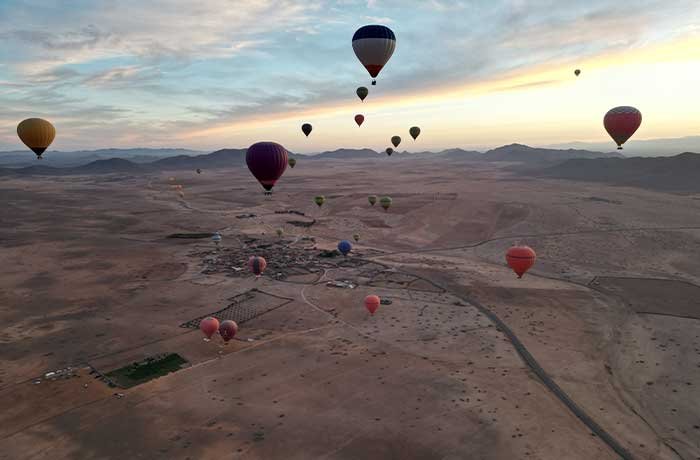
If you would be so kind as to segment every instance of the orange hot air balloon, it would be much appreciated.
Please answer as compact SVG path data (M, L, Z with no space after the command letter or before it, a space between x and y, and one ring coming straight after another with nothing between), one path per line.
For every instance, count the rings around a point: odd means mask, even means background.
M369 311L370 315L372 315L376 312L380 305L380 298L376 295L367 295L364 300L366 309Z
M355 115L354 119L358 126L361 126L364 121L364 117L362 114L359 114Z
M208 317L202 320L201 320L199 325L200 329L205 335L205 341L208 341L212 336L215 333L219 330L220 323L216 318L212 317Z
M36 154L37 158L41 159L44 152L54 140L56 133L54 126L49 122L40 118L30 118L24 120L18 124L17 129L18 136L23 143Z
M506 260L508 264L518 276L520 278L534 265L536 258L536 254L534 250L527 246L514 246L509 248L506 254Z
M224 320L219 327L219 332L224 341L227 342L234 338L238 331L238 327L237 323L231 320Z

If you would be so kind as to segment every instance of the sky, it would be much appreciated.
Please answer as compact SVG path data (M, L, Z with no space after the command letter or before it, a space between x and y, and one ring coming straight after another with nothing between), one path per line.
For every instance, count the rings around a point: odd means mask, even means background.
M0 151L24 148L16 135L16 126L23 118L40 117L51 121L58 131L52 150L145 147L179 147L208 151L224 148L243 148L259 140L275 140L294 152L306 153L345 148L385 149L394 134L404 138L398 150L421 151L458 147L482 149L515 142L536 145L609 140L601 124L606 110L619 105L634 105L644 114L636 140L700 135L700 1L691 0L285 0L0 0ZM397 38L396 52L380 74L376 87L353 53L351 42L354 31L366 23L390 26ZM407 131L413 125L421 126L422 135L414 143ZM364 103L354 94L359 85L371 89ZM299 128L306 121L315 127L307 139ZM361 129L354 124L354 114L366 115Z

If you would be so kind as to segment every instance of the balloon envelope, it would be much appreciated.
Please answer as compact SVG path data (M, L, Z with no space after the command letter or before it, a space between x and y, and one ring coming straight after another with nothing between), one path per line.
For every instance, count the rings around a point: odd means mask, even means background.
M246 154L246 162L249 169L253 175L261 184L265 190L270 191L286 169L288 162L288 153L284 147L274 142L258 142L249 147Z
M604 118L604 126L609 135L611 136L618 146L618 149L622 149L622 145L634 134L641 124L642 118L640 111L633 107L627 106L620 106L612 109L607 112Z
M297 162L297 160L293 158L289 158L288 162L289 166L293 169L295 166Z
M248 261L248 266L252 273L259 277L263 274L267 265L266 261L263 257L257 256L251 256Z
M506 255L506 260L511 269L517 274L518 278L520 278L534 265L536 258L535 250L527 246L515 246L508 249Z
M352 246L350 242L347 240L343 240L339 242L337 247L340 252L345 256L346 255L352 250Z
M356 93L361 100L362 102L366 98L369 92L367 88L363 86L357 88Z
M356 114L358 115L355 115L354 119L358 126L361 126L364 121L364 116L360 114Z
M219 322L216 318L212 317L208 317L202 320L201 320L199 325L200 329L203 333L207 339L210 339L214 333L218 331L220 326Z
M391 205L393 201L390 197L386 196L380 199L380 204L382 208L386 211L388 210Z
M56 132L54 126L49 122L40 118L30 118L24 120L17 125L17 134L21 141L37 155L37 157L41 157L42 153L47 149L54 140Z
M373 195L369 195L371 196L368 196L368 200L371 205L374 206L377 201L377 196Z
M394 33L388 27L380 25L366 25L357 30L354 35L352 41L353 50L359 60L373 78L377 77L379 73L391 57L396 47L396 39Z
M579 76L581 72L581 70L580 69L576 69L574 72L576 76Z
M380 305L381 300L380 299L377 295L370 295L366 296L364 301L366 309L369 311L370 315L372 315L376 312Z
M226 320L220 323L219 332L224 341L227 342L234 338L238 331L238 327L237 323L231 320Z
M319 196L314 197L314 202L320 207L324 204L326 200L324 196L321 195Z
M421 131L419 127L415 126L409 129L409 133L414 140L418 137Z
M393 147L398 147L401 142L401 140L400 136L393 136L391 139L391 143L395 146Z
M357 234L353 234L353 239L357 242L359 242L360 236L360 235L356 233Z
M391 156L394 151L393 148L389 147L385 149L385 151L388 156Z
M201 174L201 169L197 168L196 171L198 174Z
M304 123L301 128L303 133L308 137L312 130L312 125L308 123Z

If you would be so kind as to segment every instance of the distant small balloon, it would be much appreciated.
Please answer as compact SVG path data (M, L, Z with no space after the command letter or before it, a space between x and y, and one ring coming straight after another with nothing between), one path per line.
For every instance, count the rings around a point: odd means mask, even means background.
M367 88L363 86L357 88L356 93L361 100L362 102L366 98L369 92Z
M325 196L321 195L314 197L314 201L316 205L320 208L326 201L326 200Z
M354 233L356 234L353 234L353 238L357 244L358 241L359 242L360 239L360 235L358 233Z
M236 322L231 320L226 320L220 323L219 332L224 341L224 342L228 342L234 338L238 331L238 326Z
M506 255L506 260L508 264L520 279L534 264L537 257L534 250L527 246L515 246L508 249Z
M308 123L304 123L301 128L303 133L308 137L312 130L312 125Z
M419 127L415 126L409 129L409 133L414 140L419 136L421 131Z
M361 126L364 121L364 116L360 114L356 114L358 115L355 115L354 119L358 126Z
M576 69L574 72L576 76L579 76L581 72L581 70L580 69Z
M264 272L266 268L267 264L266 260L262 257L258 256L251 256L248 261L248 266L252 273L256 275L256 277L260 277Z
M391 156L394 151L394 149L390 147L387 147L385 151L388 156Z
M293 169L295 166L297 162L298 161L294 158L289 158L288 162L289 166Z
M369 197L368 195L368 200L371 205L374 206L377 201L377 196L375 195L370 195Z
M370 295L366 296L364 301L366 309L369 311L370 315L372 315L376 312L379 307L381 302L380 298L376 295Z
M276 230L277 236L280 237L282 236L284 232L283 229L279 228L277 229Z
M219 322L216 318L212 317L208 317L202 320L201 320L199 325L200 329L205 336L206 340L211 339L212 335L218 331L220 326Z
M197 168L196 171L198 174L201 174L202 170L199 168Z
M345 256L352 250L352 244L347 240L343 240L338 243L337 247L340 252Z
M391 139L391 143L395 146L393 147L398 147L401 142L401 137L399 136L393 136Z
M382 208L386 211L391 207L393 201L391 197L385 196L380 199L380 204Z

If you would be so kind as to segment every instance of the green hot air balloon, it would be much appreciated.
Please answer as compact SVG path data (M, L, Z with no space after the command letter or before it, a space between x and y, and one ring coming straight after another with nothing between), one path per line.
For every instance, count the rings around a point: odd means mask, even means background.
M297 162L297 160L293 158L289 158L288 162L289 166L293 169L295 166Z
M314 201L316 205L320 208L325 202L326 200L325 196L321 195L314 197Z
M380 198L380 204L382 208L386 211L388 211L388 210L391 205L393 200L389 197L387 196Z
M401 140L400 136L393 136L391 139L391 143L393 144L395 148L398 147L401 142Z
M377 196L375 195L370 195L369 197L368 195L368 200L371 205L374 206L377 201Z
M419 136L421 131L419 127L415 126L414 126L409 129L409 133L414 140Z
M358 87L356 91L357 96L363 101L367 96L369 92L367 88L363 86L359 87Z

